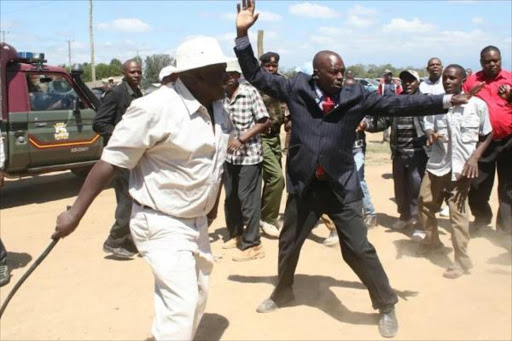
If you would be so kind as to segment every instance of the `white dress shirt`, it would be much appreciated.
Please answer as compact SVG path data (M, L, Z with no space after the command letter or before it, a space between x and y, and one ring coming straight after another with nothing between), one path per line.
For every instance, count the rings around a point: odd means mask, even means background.
M215 202L220 185L228 144L233 135L233 128L228 116L224 109L222 99L213 103L214 128L208 110L196 100L182 82L178 80L160 88L149 95L133 101L114 131L108 145L103 151L102 160L120 167L131 169L129 191L134 200L157 211L179 218L193 218L203 216L211 210Z
M450 108L447 114L442 114L431 116L429 129L441 134L445 137L438 140L433 144L429 160L427 166L427 171L439 177L451 172L451 180L455 181L460 178L465 164L475 150L480 136L484 136L491 133L492 129L489 118L488 108L485 102L473 96L468 103Z

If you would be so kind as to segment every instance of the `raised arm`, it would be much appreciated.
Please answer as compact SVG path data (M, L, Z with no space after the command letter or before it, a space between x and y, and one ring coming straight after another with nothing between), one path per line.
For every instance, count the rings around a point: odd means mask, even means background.
M279 75L274 75L262 69L258 61L255 57L253 50L248 37L248 29L258 20L258 15L255 11L255 0L243 0L242 3L237 5L237 12L236 27L237 33L236 46L234 50L246 80L259 90L281 101L286 102L290 92L290 81Z

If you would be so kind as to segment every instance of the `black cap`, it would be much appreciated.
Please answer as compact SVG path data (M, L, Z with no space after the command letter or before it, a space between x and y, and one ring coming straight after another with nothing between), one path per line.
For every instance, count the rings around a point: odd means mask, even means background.
M278 54L274 52L267 52L263 54L259 58L262 63L274 62L278 63L280 58L279 54Z

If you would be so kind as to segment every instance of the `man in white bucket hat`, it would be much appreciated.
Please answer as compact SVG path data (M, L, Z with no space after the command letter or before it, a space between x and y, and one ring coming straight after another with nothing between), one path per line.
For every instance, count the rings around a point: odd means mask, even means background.
M133 238L139 252L148 262L155 277L155 315L152 330L153 337L157 340L192 340L204 312L208 290L208 279L213 263L208 237L206 216L215 203L223 170L223 166L233 129L223 105L225 71L228 58L224 56L218 43L214 38L196 37L186 41L177 48L175 71L178 77L175 83L165 85L147 96L133 101L120 122L116 127L101 159L90 172L71 210L59 214L54 239L66 236L73 232L93 200L110 181L117 167L131 169L129 191L134 200L130 227Z

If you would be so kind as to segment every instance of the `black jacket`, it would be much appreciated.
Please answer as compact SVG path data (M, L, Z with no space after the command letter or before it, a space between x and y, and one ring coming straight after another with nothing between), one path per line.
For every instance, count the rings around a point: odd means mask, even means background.
M135 93L124 79L122 83L107 92L97 113L93 122L93 130L105 138L105 144L107 143L115 127L122 117L133 100L143 96L139 88Z
M273 75L261 69L255 57L251 46L241 50L235 49L244 76L253 86L271 96L287 103L293 125L287 160L287 192L301 195L313 178L318 164L320 164L331 179L335 193L347 203L363 198L352 154L352 150L355 139L355 130L365 115L409 116L412 111L417 115L435 114L443 112L443 95L431 96L416 95L406 96L380 96L375 93L366 92L360 83L342 88L337 105L325 116L320 108L312 77L301 72L289 79Z

